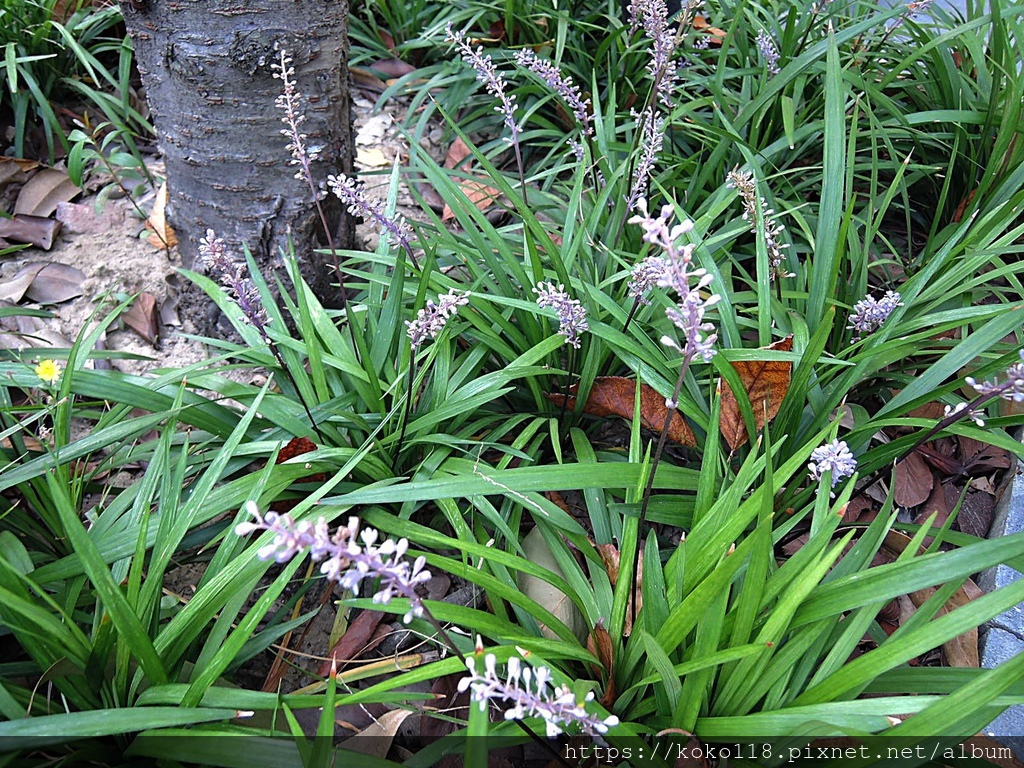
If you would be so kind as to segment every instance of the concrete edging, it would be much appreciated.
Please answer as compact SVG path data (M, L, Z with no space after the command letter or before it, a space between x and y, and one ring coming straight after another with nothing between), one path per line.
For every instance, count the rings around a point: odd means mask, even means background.
M988 621L981 629L979 648L982 668L994 668L1024 651L1024 606L1019 604ZM1024 466L1019 460L1013 470L1014 476L999 501L988 538L1008 535L1024 531ZM1024 704L1008 708L984 730L988 735L996 737L1015 737L1018 741L1024 733ZM978 586L986 592L991 592L1024 577L1021 573L1006 565L1001 564L983 572L978 579Z

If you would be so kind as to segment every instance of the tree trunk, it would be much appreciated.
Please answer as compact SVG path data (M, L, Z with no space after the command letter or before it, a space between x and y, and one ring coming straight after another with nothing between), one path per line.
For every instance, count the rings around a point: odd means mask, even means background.
M184 266L201 270L196 263L199 240L212 228L239 256L246 245L266 275L281 264L281 254L291 240L307 281L322 300L334 306L337 292L330 284L336 277L313 251L324 240L306 181L296 178L283 134L282 111L274 105L282 86L271 69L283 47L293 59L295 87L302 94L306 120L301 127L309 147L321 149L320 160L312 165L318 183L329 173L351 172L353 152L348 71L348 0L158 0L120 0L166 163L169 198L167 216L178 237ZM355 224L339 205L332 197L324 200L338 248L351 248ZM214 317L192 318L207 333Z

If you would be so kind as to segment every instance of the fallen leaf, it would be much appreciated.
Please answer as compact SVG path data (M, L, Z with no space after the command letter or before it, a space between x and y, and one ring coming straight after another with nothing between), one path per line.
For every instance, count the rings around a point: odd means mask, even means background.
M619 416L631 421L633 417L636 381L622 377L599 377L594 380L583 412L595 416ZM642 425L658 433L663 429L668 410L665 404L665 398L647 384L640 383L640 412ZM669 427L668 438L681 445L696 446L696 439L693 432L678 411L673 411ZM575 409L578 384L569 388L569 396L558 393L551 393L544 395L557 406L564 404L567 409Z
M613 587L617 584L621 574L620 563L620 552L616 544L600 544L595 547L605 567L610 583ZM628 600L623 635L630 636L632 628L633 604L636 601L636 609L635 613L639 614L643 604L642 594L643 574L643 550L639 554L639 563L637 569L637 583ZM631 579L633 573L629 572L626 577Z
M909 455L906 459L895 466L894 492L894 499L899 506L906 507L915 507L927 501L931 495L935 482L934 475L922 456L916 451Z
M384 760L401 725L413 713L413 709L393 709L380 716L360 733L339 743L341 748Z
M369 70L359 67L350 66L349 71L352 77L353 86L377 93L383 93L388 87L379 77Z
M776 416L789 387L792 370L792 362L787 360L752 360L732 362L732 366L738 373L752 407L756 427L759 431ZM720 384L721 400L720 431L732 451L748 442L746 425L742 417L737 399L727 381L722 380ZM791 335L770 345L766 350L787 352L792 350L793 339Z
M361 654L366 653L382 641L382 637L372 644L371 639L386 614L378 611L363 610L349 625L341 639L332 647L327 656L327 661L323 662L319 670L319 675L323 677L330 673L332 659L336 662L340 670L348 663L357 660Z
M153 346L157 343L159 329L156 304L156 299L152 294L144 292L140 294L130 308L122 317L124 323L145 341Z
M155 248L170 248L175 246L178 242L175 232L166 222L165 213L168 196L166 181L159 189L151 213L145 225L154 233L147 237L147 242Z
M56 304L64 302L82 295L82 284L85 279L85 274L80 270L65 264L54 262L45 264L36 274L24 295L29 300L42 304Z
M955 507L959 498L959 493L953 485L939 482L935 483L931 493L915 518L915 524L923 524L932 514L936 515L934 526L942 527Z
M470 203L482 212L488 210L501 196L500 190L490 186L479 180L470 178L471 179L458 179L457 184ZM454 218L455 214L450 205L446 204L442 213L442 221L448 221Z
M701 31L710 38L711 44L718 45L722 45L726 37L726 32L719 28L710 25L703 16L694 16L693 26L695 30Z
M468 170L472 163L472 159L468 162L464 163L467 157L470 157L471 152L468 146L461 137L456 137L448 149L444 163L444 168L453 169Z
M380 148L375 147L373 148L360 148L357 152L355 162L360 166L364 168L376 168L390 165L391 162Z
M978 640L978 629L974 628L942 644L942 650L949 666L979 668ZM967 604L980 592L972 580L968 579L949 599L935 616L940 616ZM909 593L901 604L901 625L915 610L923 605L937 590L932 587ZM900 554L911 544L910 536L891 530L884 539L881 552L887 551L894 556ZM926 550L923 546L918 548L918 555L924 555Z
M961 532L981 538L987 537L994 517L995 500L993 496L983 492L970 490L967 494L955 521Z
M390 58L373 63L370 67L373 71L389 79L402 77L412 72L416 71L417 68L397 58Z
M602 706L609 707L614 703L617 697L617 692L615 681L613 651L613 644L609 633L605 627L602 619L598 621L592 632L588 642L588 650L596 656L600 662L602 669L597 671L605 681L605 690L600 700Z
M15 206L14 213L43 217L49 217L54 213L59 202L68 202L82 192L71 180L66 171L53 168L44 168L33 175L25 184L20 191Z
M580 640L586 638L588 631L583 615L569 597L556 587L539 577L520 571L516 577L517 588L527 597L554 615ZM527 560L550 571L558 577L565 577L540 528L536 526L522 541L523 552ZM557 639L557 635L542 623L538 622L543 635L550 639Z
M16 242L32 244L47 251L51 249L57 236L61 230L61 222L53 219L22 214L18 214L10 218L0 218L0 236Z

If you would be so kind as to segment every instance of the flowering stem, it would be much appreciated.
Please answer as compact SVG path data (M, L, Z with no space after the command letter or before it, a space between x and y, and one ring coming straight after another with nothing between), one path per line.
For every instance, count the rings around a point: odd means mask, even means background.
M991 400L999 397L1001 393L997 391L992 391L980 395L963 408L952 412L937 423L930 429L915 439L914 443L900 454L891 465L877 470L861 483L851 496L850 501L854 500L865 493L867 489L874 485L887 472L904 461L920 447L929 441L938 433L960 420L970 417L972 412L984 405Z
M689 368L693 355L693 351L687 350L684 354L681 370L671 397L666 403L666 414L655 452L653 456L650 470L641 502L641 509L638 525L637 551L633 561L631 581L631 589L634 594L637 587L641 549L640 543L643 527L647 514L656 474L667 438L672 418L676 411L685 376ZM631 622L635 626L636 618L636 599L631 601Z
M623 335L627 332L628 328L642 304L640 297L636 297L632 306L623 325L622 331Z
M398 466L400 458L411 412L413 408L414 390L414 384L416 364L416 348L411 346L410 353L410 360L408 378L408 388L405 408L403 414L402 422L395 450L394 459L394 468L396 475L398 472Z

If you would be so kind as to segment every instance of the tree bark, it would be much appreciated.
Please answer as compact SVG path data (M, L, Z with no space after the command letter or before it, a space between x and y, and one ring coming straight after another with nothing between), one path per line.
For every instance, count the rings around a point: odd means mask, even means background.
M302 94L306 119L301 127L309 147L321 148L320 160L313 165L319 183L330 173L351 173L353 153L348 70L348 0L139 0L120 0L166 163L168 194L167 219L178 235L183 265L201 271L197 261L199 240L211 228L240 255L246 245L265 274L279 266L291 240L305 277L319 297L329 305L336 305L336 277L313 250L325 241L306 181L295 178L283 134L282 111L274 105L282 84L271 71L282 47L292 57L297 90ZM324 200L337 247L350 248L355 225L333 197ZM197 322L201 330L208 328L210 319Z

